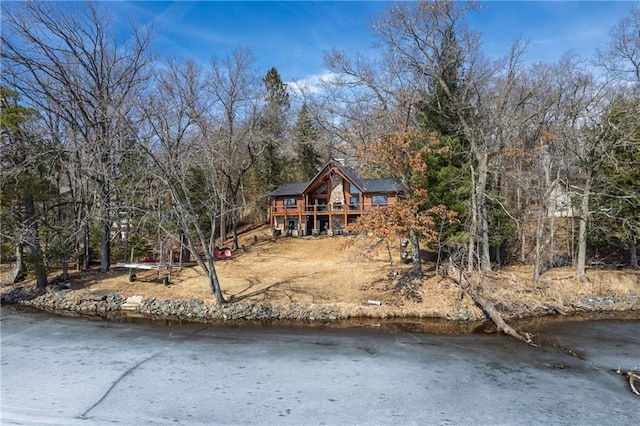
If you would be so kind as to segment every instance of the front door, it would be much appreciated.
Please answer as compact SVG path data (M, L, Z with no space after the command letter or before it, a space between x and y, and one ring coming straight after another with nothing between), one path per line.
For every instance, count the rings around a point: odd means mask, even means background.
M316 229L318 229L318 231L320 234L324 234L326 235L329 228L329 220L327 219L318 219L317 224L318 225Z
M314 228L315 230L314 225L313 216L307 216L306 224L305 235L312 235L312 232Z

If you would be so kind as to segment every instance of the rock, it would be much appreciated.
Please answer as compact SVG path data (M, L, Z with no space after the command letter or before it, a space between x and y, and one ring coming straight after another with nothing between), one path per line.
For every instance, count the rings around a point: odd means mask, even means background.
M144 299L139 295L128 297L106 291L97 291L90 294L73 292L53 286L40 294L32 293L22 287L13 286L12 288L0 288L1 304L10 304L15 303L49 312L89 315L108 317L121 313L134 312L138 315L152 319L173 320L183 320L195 322L210 321L271 321L276 320L306 322L330 322L342 320L358 314L352 311L348 315L340 308L333 306L325 306L306 303L294 303L290 305L275 305L268 303L241 301L235 303L222 305L216 302L208 304L201 300L158 300L154 298ZM541 315L640 309L640 302L637 294L623 297L603 296L590 294L565 303L525 304L521 306L500 306L508 318L521 318ZM465 308L461 308L447 315L447 319L458 321L475 321L482 318L481 313ZM366 298L362 304L368 304Z
M37 295L30 292L23 287L15 287L10 290L1 294L0 299L0 305L6 305L15 304L20 302L34 299Z

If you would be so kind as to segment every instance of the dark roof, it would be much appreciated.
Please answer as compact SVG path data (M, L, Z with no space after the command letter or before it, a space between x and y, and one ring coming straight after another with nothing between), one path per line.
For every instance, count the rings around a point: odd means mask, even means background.
M363 179L359 175L354 169L338 164L333 164L339 168L346 177L362 191L366 191L366 187L365 187Z
M364 179L363 181L365 192L403 192L404 190L402 185L394 179L390 178L384 179Z
M283 185L269 194L271 197L291 195L301 195L308 187L327 167L336 167L354 184L363 192L404 192L403 186L394 179L390 178L382 179L362 179L354 169L342 165L336 162L329 162L324 166L312 180L307 182L291 183Z
M308 182L301 182L297 183L293 183L285 184L268 194L272 197L287 195L297 195L301 194L308 184Z
M403 192L404 190L403 186L393 178L369 179L362 179L354 169L338 164L333 164L337 167L344 173L346 177L364 192Z

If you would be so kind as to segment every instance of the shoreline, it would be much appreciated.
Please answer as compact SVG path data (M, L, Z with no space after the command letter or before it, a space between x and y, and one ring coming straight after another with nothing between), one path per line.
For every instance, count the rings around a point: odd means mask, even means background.
M38 295L19 285L1 289L1 302L3 306L13 306L18 309L72 317L99 318L117 321L145 321L165 323L185 323L251 325L366 327L379 327L381 323L390 328L398 327L443 334L468 334L476 332L490 333L495 332L490 321L479 311L462 308L447 316L396 311L383 311L376 305L294 303L289 305L254 302L237 302L225 305L193 299L183 299L128 298L116 293L104 295L76 295L68 290L52 287ZM640 299L636 296L623 298L588 295L559 307L550 303L515 312L502 310L500 314L518 330L538 321L584 319L640 319Z

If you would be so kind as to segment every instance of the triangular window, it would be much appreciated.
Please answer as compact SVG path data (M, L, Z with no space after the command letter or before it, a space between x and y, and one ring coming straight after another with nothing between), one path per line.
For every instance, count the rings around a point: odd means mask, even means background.
M327 194L328 192L328 184L326 183L318 189L315 193L316 194Z

